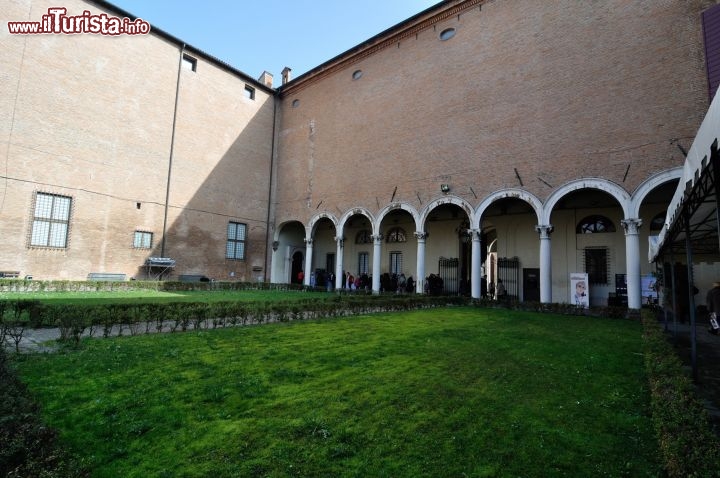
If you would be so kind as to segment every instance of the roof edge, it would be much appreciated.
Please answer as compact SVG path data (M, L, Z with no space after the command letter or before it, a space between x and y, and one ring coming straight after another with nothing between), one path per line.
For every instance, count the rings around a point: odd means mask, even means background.
M322 78L338 70L353 64L378 51L395 44L399 41L449 17L460 14L461 12L486 3L492 0L444 0L389 28L336 56L277 88L281 97L298 91L314 81Z
M255 87L262 90L271 95L276 94L276 89L267 86L259 80L236 68L224 61L196 47L187 43L175 36L151 24L150 34L155 34L167 41L174 44L188 52L199 56L220 68L250 83ZM106 0L83 0L87 3L94 4L101 8L108 10L121 16L134 20L140 17L118 7Z

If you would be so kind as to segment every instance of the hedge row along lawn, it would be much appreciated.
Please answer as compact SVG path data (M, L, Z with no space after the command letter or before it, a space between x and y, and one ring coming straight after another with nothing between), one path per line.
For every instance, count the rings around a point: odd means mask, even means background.
M47 423L59 429L65 446L85 459L94 477L369 476L417 477L460 476L661 476L658 448L649 416L649 396L641 351L641 326L638 322L461 307L250 327L83 341L80 347L55 354L17 356L18 372L43 405Z
M229 291L220 290L198 291L160 291L145 289L117 291L98 291L76 292L61 291L57 292L0 292L0 300L17 300L30 299L50 303L77 304L89 305L96 304L134 304L184 302L212 302L235 301L247 302L280 301L300 301L310 299L333 299L337 294L320 291L305 291L251 290Z

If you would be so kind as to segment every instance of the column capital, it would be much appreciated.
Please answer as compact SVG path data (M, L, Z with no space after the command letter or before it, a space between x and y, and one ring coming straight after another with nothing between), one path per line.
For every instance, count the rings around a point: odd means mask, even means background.
M304 241L305 245L311 247L313 244L313 239L311 238L305 238Z
M429 235L429 233L425 231L415 231L414 234L415 238L419 240L426 240Z
M626 235L637 235L642 224L642 219L638 218L627 218L620 221Z
M539 234L541 239L549 239L550 235L553 231L554 230L554 226L550 225L537 225L536 224L535 229Z
M384 236L382 233L378 233L380 234L370 236L374 243L375 244L381 244L384 238Z
M340 248L343 248L344 246L344 240L345 240L344 236L335 236L334 239Z

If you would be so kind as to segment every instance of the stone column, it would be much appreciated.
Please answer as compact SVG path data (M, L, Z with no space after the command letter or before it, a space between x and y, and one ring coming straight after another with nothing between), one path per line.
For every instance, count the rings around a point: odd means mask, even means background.
M426 240L429 234L428 232L418 231L414 233L418 243L417 248L416 289L416 293L424 294L425 266L425 250Z
M639 229L642 224L642 220L638 218L628 218L621 221L623 227L625 232L626 244L626 279L627 283L628 309L641 309L642 303L642 296L640 270L640 252Z
M550 234L553 232L553 225L537 225L535 230L539 233L540 239L540 299L541 303L552 303L552 267L551 244Z
M481 289L482 279L482 275L481 238L481 231L476 229L470 230L472 237L472 247L471 258L472 262L471 267L471 297L474 299L480 299L482 291Z
M309 286L310 284L310 278L312 266L313 244L313 239L306 239L304 240L306 247L305 261L304 272L304 279L303 281L304 285Z
M372 282L372 290L374 294L379 294L380 290L381 261L383 234L379 234L370 236L373 240L373 259Z
M336 250L336 259L335 282L335 289L338 290L342 289L345 281L343 274L344 260L343 256L344 246L344 238L341 236L337 236L333 239L335 239L337 245Z

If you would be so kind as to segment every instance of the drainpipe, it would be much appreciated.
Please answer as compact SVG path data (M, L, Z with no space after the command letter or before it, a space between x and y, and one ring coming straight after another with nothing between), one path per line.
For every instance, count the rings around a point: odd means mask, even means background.
M173 115L171 138L169 161L168 165L167 182L165 200L163 225L162 234L161 249L160 256L165 258L166 244L166 238L168 214L170 189L171 183L171 176L173 159L176 128L177 115L179 96L180 77L182 69L182 62L186 44L183 43L180 51L176 84L175 101Z
M273 181L274 159L275 155L276 141L275 141L277 117L277 107L279 99L276 92L273 97L273 121L271 146L270 169L269 173L268 196L266 228L266 237L265 256L264 261L265 265L264 272L264 282L269 282L268 269L273 266L268 260L268 248L271 247L270 242L270 225L271 217Z

